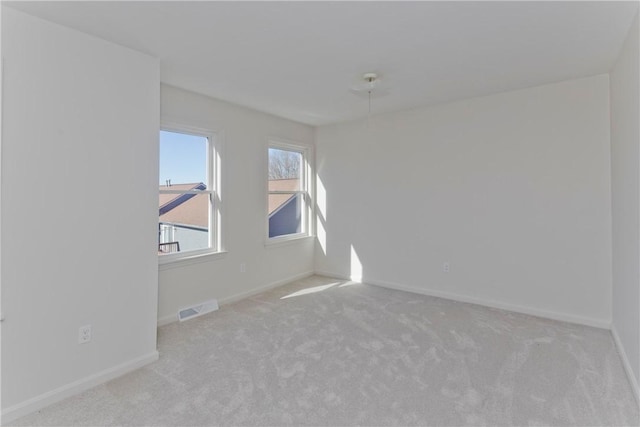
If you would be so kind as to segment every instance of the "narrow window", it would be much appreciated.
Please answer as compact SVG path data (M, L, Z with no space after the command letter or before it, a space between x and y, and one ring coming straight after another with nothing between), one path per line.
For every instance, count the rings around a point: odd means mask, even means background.
M212 134L200 134L188 132L163 130L160 133L159 198L158 247L159 256L169 259L177 259L187 256L219 251L218 227L219 197L217 177L218 173L217 155Z
M309 235L309 215L310 197L308 187L308 151L306 147L270 142L268 152L268 240L285 240L291 238L303 237Z

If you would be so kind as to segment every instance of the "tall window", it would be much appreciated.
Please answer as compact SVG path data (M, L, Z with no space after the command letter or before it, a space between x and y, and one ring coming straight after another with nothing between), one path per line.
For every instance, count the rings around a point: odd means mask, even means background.
M160 136L159 195L158 254L166 260L177 259L189 256L214 252L220 250L218 225L220 212L219 181L219 157L212 134L193 132L184 132L180 130L161 130Z
M310 207L308 149L304 147L276 142L269 142L268 154L268 237L270 241L285 240L309 235L309 227Z

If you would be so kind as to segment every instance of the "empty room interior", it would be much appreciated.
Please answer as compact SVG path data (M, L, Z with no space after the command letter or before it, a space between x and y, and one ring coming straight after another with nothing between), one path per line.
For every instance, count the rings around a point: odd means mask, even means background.
M640 424L640 34L637 1L505 2L417 2L1 1L0 320L0 401L2 425L116 426L259 425L481 425L623 426Z

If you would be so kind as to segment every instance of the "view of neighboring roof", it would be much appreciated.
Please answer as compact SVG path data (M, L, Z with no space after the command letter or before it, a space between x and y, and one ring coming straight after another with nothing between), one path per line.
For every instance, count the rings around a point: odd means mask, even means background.
M182 224L205 228L208 228L208 217L209 213L208 194L198 194L192 195L159 193L159 221L167 223ZM207 189L203 183L188 183L184 184L173 184L170 186L161 185L159 190L179 190L181 191L199 189Z
M202 183L185 183L183 184L172 184L169 186L165 185L161 185L159 189L162 190L172 190L183 191L196 189L200 186L205 185ZM161 193L159 195L159 207L162 208L168 205L172 201L179 197L179 194Z
M282 179L270 180L268 181L269 191L296 191L300 190L300 179L296 178L292 179ZM296 194L269 194L268 199L268 211L269 215L273 214L276 211Z
M159 220L165 223L182 224L205 228L208 228L208 194L200 194L192 195L159 193ZM269 180L269 191L297 191L300 187L300 179L279 179L277 180ZM269 215L274 213L296 194L269 194L268 199L268 211ZM207 187L202 183L183 183L185 184L160 185L159 190L176 190L183 191L197 189L204 189Z

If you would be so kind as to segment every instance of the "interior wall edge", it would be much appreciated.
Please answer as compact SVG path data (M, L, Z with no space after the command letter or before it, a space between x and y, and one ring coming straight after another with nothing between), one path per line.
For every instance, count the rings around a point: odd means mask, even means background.
M634 374L627 354L621 341L615 325L616 324L612 324L611 331L616 348L617 351L622 361L623 367L628 379L632 390L639 408L640 408L640 386L637 381Z

